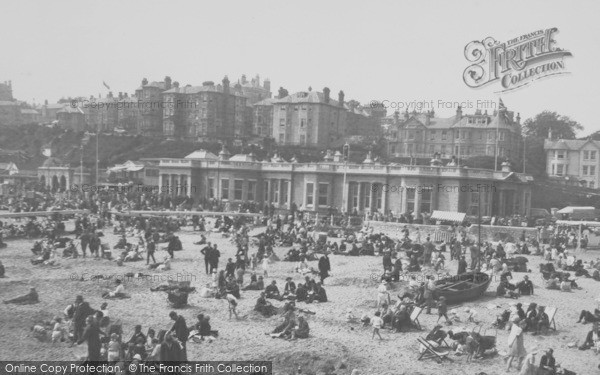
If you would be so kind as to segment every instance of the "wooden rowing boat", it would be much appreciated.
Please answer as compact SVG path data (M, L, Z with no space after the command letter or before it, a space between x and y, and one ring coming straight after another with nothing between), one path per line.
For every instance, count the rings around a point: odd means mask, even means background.
M437 297L444 296L448 304L455 304L476 299L483 295L489 286L492 279L490 275L482 272L472 272L454 276L453 276L436 281L437 291Z

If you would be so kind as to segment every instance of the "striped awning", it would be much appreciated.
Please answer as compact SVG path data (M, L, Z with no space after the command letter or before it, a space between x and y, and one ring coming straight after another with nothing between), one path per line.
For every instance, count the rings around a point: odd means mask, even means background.
M443 221L447 221L459 223L463 222L466 216L466 213L455 212L449 211L433 211L433 212L430 219L435 220Z

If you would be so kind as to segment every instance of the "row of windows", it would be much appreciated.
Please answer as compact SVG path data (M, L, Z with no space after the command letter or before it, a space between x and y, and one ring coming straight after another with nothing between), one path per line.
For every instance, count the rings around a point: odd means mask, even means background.
M468 146L462 147L457 145L453 147L445 145L435 146L437 145L430 145L427 149L423 146L425 145L409 143L405 145L406 154L410 155L416 153L427 152L432 155L437 152L441 153L442 155L446 155L448 153L452 153L455 155L484 155L493 156L495 152L495 146L491 145L485 146L474 146L476 147ZM397 153L402 153L402 145L396 145L392 144L390 147L390 153L394 154ZM499 147L498 150L499 156L505 156L507 152L504 147Z
M230 196L230 179L221 179L221 194L220 199L225 200L243 200L244 180L235 179L233 185L233 195ZM256 196L256 188L257 184L255 180L247 180L246 196L245 200L250 201L254 201ZM208 195L208 198L216 198L216 190L215 181L213 178L209 178L208 183L208 187L207 191Z
M475 132L463 130L464 131L456 130L453 133L453 139L471 140L472 139L480 140L484 140L485 136L485 131L477 131ZM408 131L407 136L408 140L421 139L423 134L421 130L415 131ZM438 135L437 130L430 130L429 133L429 140L436 140ZM491 131L487 133L487 140L496 140L496 131ZM447 130L442 130L440 134L442 141L448 140L448 135L449 135ZM498 139L502 141L506 140L507 133L503 132L498 132ZM397 137L397 133L391 134L395 137Z

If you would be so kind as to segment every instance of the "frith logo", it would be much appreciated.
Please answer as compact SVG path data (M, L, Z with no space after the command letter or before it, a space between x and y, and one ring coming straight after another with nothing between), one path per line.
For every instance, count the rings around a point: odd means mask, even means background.
M478 88L499 81L502 88L499 92L509 91L522 87L542 78L557 75L566 74L564 58L573 55L569 52L555 46L556 42L553 37L558 31L557 27L544 30L538 30L502 43L489 36L481 41L473 41L465 47L465 58L473 64L466 68L463 74L464 81L469 87Z

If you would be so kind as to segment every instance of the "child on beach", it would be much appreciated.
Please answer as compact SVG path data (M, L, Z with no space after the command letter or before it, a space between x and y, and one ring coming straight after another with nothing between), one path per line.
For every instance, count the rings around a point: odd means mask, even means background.
M121 344L118 339L118 335L116 333L112 333L110 339L107 350L107 359L109 363L113 363L118 361L120 360Z
M374 313L376 314L375 315L371 321L373 328L373 329L372 339L374 339L375 335L379 336L379 340L383 340L382 336L381 336L379 331L383 326L384 323L380 316L382 314L378 311Z
M446 324L451 325L452 323L448 317L447 312L447 307L446 300L444 296L441 296L437 304L438 314L438 318L437 323L443 316L446 320Z
M266 256L264 256L262 260L262 267L264 271L264 277L268 277L268 272L269 258Z
M226 297L228 302L229 312L229 319L231 319L233 313L234 316L235 314L236 319L239 319L236 309L237 307L237 299L231 294L229 293L228 292Z

